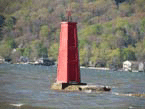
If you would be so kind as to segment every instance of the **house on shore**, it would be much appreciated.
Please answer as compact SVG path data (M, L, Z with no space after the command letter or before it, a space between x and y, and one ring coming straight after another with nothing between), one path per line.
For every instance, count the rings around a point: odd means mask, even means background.
M145 68L145 66L143 62L131 61L127 61L129 60L123 62L123 70L126 71L133 71L131 72L135 71L139 72L143 72Z
M4 58L0 56L0 64L4 63Z
M54 61L47 58L39 58L36 62L35 60L35 64L38 65L43 65L48 66L55 65Z

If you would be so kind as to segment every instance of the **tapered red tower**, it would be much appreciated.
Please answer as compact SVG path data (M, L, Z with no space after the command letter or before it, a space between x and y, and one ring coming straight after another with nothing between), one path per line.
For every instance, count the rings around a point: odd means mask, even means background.
M77 30L77 25L76 27L77 23L75 22L61 22L61 27L60 38L60 42L59 53L58 60L57 77L57 83L79 83L81 82L80 77L80 71L79 62L78 47Z

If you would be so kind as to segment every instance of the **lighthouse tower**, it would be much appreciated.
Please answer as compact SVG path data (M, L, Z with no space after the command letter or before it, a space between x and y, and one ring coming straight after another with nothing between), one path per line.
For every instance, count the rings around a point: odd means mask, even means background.
M67 12L67 21L65 21L61 22L60 40L59 53L58 57L57 74L56 82L51 85L51 89L58 90L63 90L61 89L70 90L81 90L80 86L85 85L87 84L85 83L81 83L80 72L79 58L78 51L78 46L77 29L77 24L76 22L72 22L71 13L71 12L69 9ZM68 89L66 88L69 87Z
M67 21L61 22L60 42L59 51L58 61L57 72L57 78L56 83L54 83L51 87L51 89L58 90L62 90L62 89L70 91L78 91L91 90L96 92L97 91L108 91L112 90L110 88L102 87L92 86L92 85L90 86L85 83L81 83L80 72L79 59L78 50L78 46L77 29L77 24L76 22L72 22L71 15L71 11L69 10L68 12Z
M78 46L77 29L77 23L75 22L71 22L71 10L68 10L67 13L67 21L63 22L61 22L61 27L60 38L60 42L59 53L58 60L57 77L57 83L62 83L62 84L66 83L73 84L71 83L79 84L81 82L80 77L80 68L79 63Z
M79 62L78 47L77 29L77 24L76 22L72 22L71 15L71 13L72 12L68 11L68 16L67 21L61 22L60 42L59 51L58 61L57 72L57 78L56 83L54 83L51 87L51 89L58 90L62 90L62 89L70 91L76 91L91 90L96 92L97 91L108 91L112 90L110 88L102 87L98 87L94 85L95 86L90 85L90 86L85 83L81 83L80 70Z
M80 69L79 64L78 47L77 30L76 24L78 23L74 22L61 22L61 27L60 38L60 42L59 53L58 60L57 77L57 83L79 83L81 82L80 77Z

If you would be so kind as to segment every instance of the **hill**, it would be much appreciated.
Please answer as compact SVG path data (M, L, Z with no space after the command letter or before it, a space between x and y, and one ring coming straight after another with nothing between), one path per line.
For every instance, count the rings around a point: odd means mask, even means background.
M79 42L80 64L85 65L92 64L92 65L109 67L111 65L121 67L123 61L130 60L145 61L145 0L123 0L120 2L117 0L52 0L13 0L13 2L10 0L1 0L0 3L0 56L7 58L12 58L14 63L20 56L24 56L34 60L34 58L45 57L50 57L54 60L57 60L59 42L60 22L66 19L66 10L71 4L72 12L72 20L78 22L78 34Z

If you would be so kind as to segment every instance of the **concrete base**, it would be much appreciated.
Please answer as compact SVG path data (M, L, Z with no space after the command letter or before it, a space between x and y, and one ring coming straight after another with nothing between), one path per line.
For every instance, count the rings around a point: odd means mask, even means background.
M64 83L61 84L55 83L53 85L52 83L51 89L56 90L72 91L90 91L93 92L91 91L96 92L100 91L98 92L106 91L110 91L111 89L112 88L108 88L104 86L105 87L98 87L94 85L88 85L85 83L74 84Z

